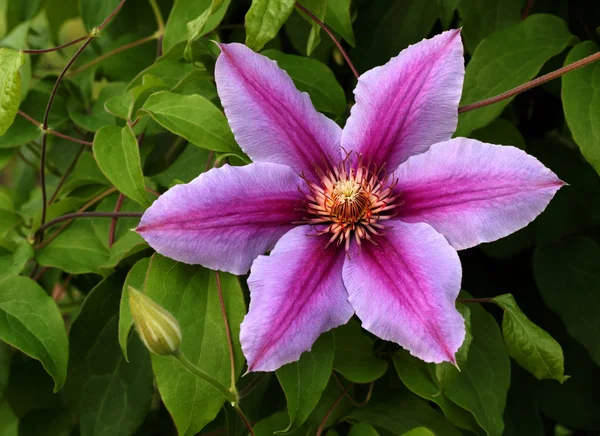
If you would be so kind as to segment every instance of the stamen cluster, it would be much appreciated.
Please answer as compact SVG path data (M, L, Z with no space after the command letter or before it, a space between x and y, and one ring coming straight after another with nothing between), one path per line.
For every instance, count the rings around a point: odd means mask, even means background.
M318 168L317 173L320 179L320 183L315 183L307 180L309 192L305 194L307 201L306 210L308 215L305 219L309 224L319 226L318 235L331 234L327 247L334 242L338 245L344 244L347 252L350 247L350 243L353 238L360 247L363 238L375 243L371 235L381 235L380 231L386 227L380 222L390 219L394 216L393 211L397 205L397 195L393 192L397 181L392 181L383 168L378 168L370 163L365 165L360 155L355 164L348 158L344 159L337 167L329 168L324 171Z

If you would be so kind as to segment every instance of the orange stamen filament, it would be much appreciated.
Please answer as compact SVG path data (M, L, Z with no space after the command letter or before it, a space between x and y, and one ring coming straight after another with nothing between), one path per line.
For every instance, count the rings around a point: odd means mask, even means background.
M380 231L386 227L380 221L386 221L394 216L394 209L398 206L397 195L394 191L397 181L391 181L383 169L378 169L373 165L364 165L360 155L357 163L354 167L347 158L337 167L324 171L319 168L315 169L320 178L320 184L306 180L310 192L304 194L307 200L305 221L312 225L326 226L318 231L319 235L330 235L327 246L335 243L339 246L343 243L347 252L353 238L360 247L363 238L376 244L371 235L381 235Z

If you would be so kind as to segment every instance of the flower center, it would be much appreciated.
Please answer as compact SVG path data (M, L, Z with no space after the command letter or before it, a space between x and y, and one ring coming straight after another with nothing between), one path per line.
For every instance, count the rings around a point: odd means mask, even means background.
M382 222L393 217L397 196L394 192L396 181L390 181L385 171L376 168L372 165L364 165L360 156L355 166L346 158L339 166L325 171L319 170L320 183L307 181L309 192L305 194L307 200L306 211L308 215L305 219L309 224L320 226L318 234L327 234L331 237L327 246L335 242L338 245L345 244L345 248L348 252L352 238L360 245L363 238L373 242L373 235L379 235L381 230L385 228Z

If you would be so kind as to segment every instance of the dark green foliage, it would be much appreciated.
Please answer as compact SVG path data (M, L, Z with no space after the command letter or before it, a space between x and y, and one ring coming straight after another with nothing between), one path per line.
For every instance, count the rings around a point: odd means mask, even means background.
M353 104L356 79L329 35L291 0L129 0L96 36L95 32L121 0L0 0L0 436L158 436L208 434L247 435L249 430L218 390L189 372L171 356L150 355L136 333L128 303L129 285L141 291L174 315L183 335L181 354L228 389L233 382L241 394L241 406L256 435L444 436L477 435L497 436L596 435L600 427L600 63L593 64L517 96L460 115L457 135L527 150L568 183L535 222L504 239L462 252L463 288L457 308L465 319L468 336L456 356L458 365L424 363L396 345L371 336L356 319L325 334L300 359L272 373L247 373L239 339L240 325L248 307L247 279L179 263L153 252L134 229L147 206L170 187L189 181L218 164L241 165L249 161L235 140L217 94L213 72L219 49L212 41L242 42L277 62L319 110L343 126ZM461 28L467 66L461 105L476 103L598 52L600 12L597 0L300 0L301 5L330 27L360 73L385 63L406 47L449 28ZM19 50L42 50L88 35L94 37L53 94L57 77L82 43L44 54L28 54ZM44 115L48 115L44 154L47 209L43 217L40 166ZM40 229L43 223L77 212L133 214L115 219L97 216L64 220ZM231 330L231 353L220 298ZM53 95L50 113L45 107Z

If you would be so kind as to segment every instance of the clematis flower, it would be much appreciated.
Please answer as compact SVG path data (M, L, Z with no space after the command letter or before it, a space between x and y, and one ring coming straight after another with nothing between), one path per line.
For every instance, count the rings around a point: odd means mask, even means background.
M221 44L215 74L218 92L235 139L254 163L240 167L226 165L204 173L188 184L175 186L159 198L145 213L137 230L156 251L173 259L239 275L251 271L248 281L251 296L249 311L241 326L241 343L250 371L271 371L297 359L310 348L321 333L346 323L356 313L364 328L383 339L395 342L426 362L455 361L455 355L465 336L464 320L455 307L462 271L457 251L499 239L525 226L541 213L563 183L539 161L516 148L451 137L456 127L464 72L463 50L459 30L451 30L407 48L386 64L361 75L354 93L356 102L343 130L333 121L315 110L308 95L297 90L289 76L273 61L239 44Z

